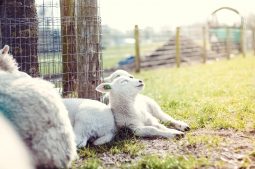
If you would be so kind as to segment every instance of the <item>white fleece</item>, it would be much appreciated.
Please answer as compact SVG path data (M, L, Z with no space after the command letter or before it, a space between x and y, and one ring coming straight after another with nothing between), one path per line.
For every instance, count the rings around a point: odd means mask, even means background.
M0 51L0 112L7 118L8 118L18 133L29 148L36 166L42 168L65 168L70 167L72 161L78 157L77 155L75 143L75 138L70 121L68 117L68 113L59 94L55 90L52 83L46 81L38 78L33 78L23 72L18 71L18 67L16 62L11 55L8 54L10 46L6 45Z
M34 169L35 167L33 163L32 162L32 158L27 148L18 134L8 120L2 116L2 114L0 111L0 160L0 168L3 169Z

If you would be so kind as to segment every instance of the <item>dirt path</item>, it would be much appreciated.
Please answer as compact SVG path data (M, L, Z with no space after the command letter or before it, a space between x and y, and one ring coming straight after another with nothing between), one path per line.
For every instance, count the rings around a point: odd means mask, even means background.
M214 163L222 161L224 163L224 167L233 169L234 168L238 168L244 164L249 159L249 166L255 168L255 155L250 155L254 150L255 136L253 132L247 133L237 132L230 130L211 131L205 130L198 130L200 131L195 131L191 133L194 136L209 136L213 137L217 136L222 139L217 146L208 147L208 144L199 143L197 144L190 144L186 138L183 139L178 142L174 142L170 140L141 140L146 145L145 152L147 154L156 154L163 155L161 154L185 155L190 154L196 157L206 157L210 161ZM213 169L216 166L212 166Z
M180 140L162 139L139 139L139 142L144 145L144 149L137 156L133 156L129 154L122 153L113 155L106 152L97 155L99 158L107 168L116 168L116 166L120 166L122 164L128 164L133 163L137 161L142 157L146 155L158 155L162 156L169 155L190 155L194 156L198 158L203 157L207 158L213 165L209 168L217 168L216 165L220 163L223 164L223 168L227 168L231 169L238 168L242 168L242 166L248 166L252 169L255 169L255 131L247 132L238 132L231 130L219 130L215 131L202 129L202 130L191 131L189 134L194 138L198 137L213 138L215 137L221 140L217 143L210 143L210 138L207 143L199 142L193 142L186 137Z

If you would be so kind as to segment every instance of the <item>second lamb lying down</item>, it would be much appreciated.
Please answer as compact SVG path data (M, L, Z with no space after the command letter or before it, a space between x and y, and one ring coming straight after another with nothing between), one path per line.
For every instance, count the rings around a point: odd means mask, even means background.
M114 119L112 112L110 107L98 101L88 99L69 98L65 99L62 99L68 111L70 120L73 127L76 138L76 145L80 148L85 146L89 140L94 139L93 144L98 145L104 144L111 141L115 134L116 130Z
M136 98L141 103L145 106L148 112L149 113L156 118L162 121L162 122L166 122L169 123L175 128L182 131L186 131L190 130L189 126L184 122L182 121L176 120L167 114L163 112L161 108L156 101L149 97L141 94L138 94ZM131 79L135 77L127 72L127 71L118 69L109 76L104 79L105 82L111 82L115 79L121 76L125 76ZM109 95L107 94L105 94L103 98L103 102L106 104L109 104Z
M100 92L105 93L109 92L110 106L114 116L116 124L118 128L127 127L134 131L135 135L143 137L152 137L156 136L168 138L172 138L176 136L182 136L185 134L182 132L174 129L170 129L159 123L158 119L153 116L149 111L148 106L146 106L144 101L140 100L140 97L138 97L138 93L143 89L144 85L143 81L136 79L123 76L117 78L110 83L102 83L95 89Z

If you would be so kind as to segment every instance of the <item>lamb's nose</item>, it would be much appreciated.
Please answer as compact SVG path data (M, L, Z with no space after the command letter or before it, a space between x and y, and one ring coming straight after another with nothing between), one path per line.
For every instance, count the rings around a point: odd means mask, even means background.
M138 81L141 83L143 83L143 81L141 80Z

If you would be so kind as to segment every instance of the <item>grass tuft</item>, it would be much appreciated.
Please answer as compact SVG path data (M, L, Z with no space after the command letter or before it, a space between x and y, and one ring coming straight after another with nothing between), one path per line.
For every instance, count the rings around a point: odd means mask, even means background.
M196 168L200 168L204 167L209 166L209 162L205 159L207 158L197 158L193 156L187 156L168 156L163 158L158 156L149 156L145 157L135 165L126 167L126 168L137 169L163 169L161 168L170 169L177 169Z

